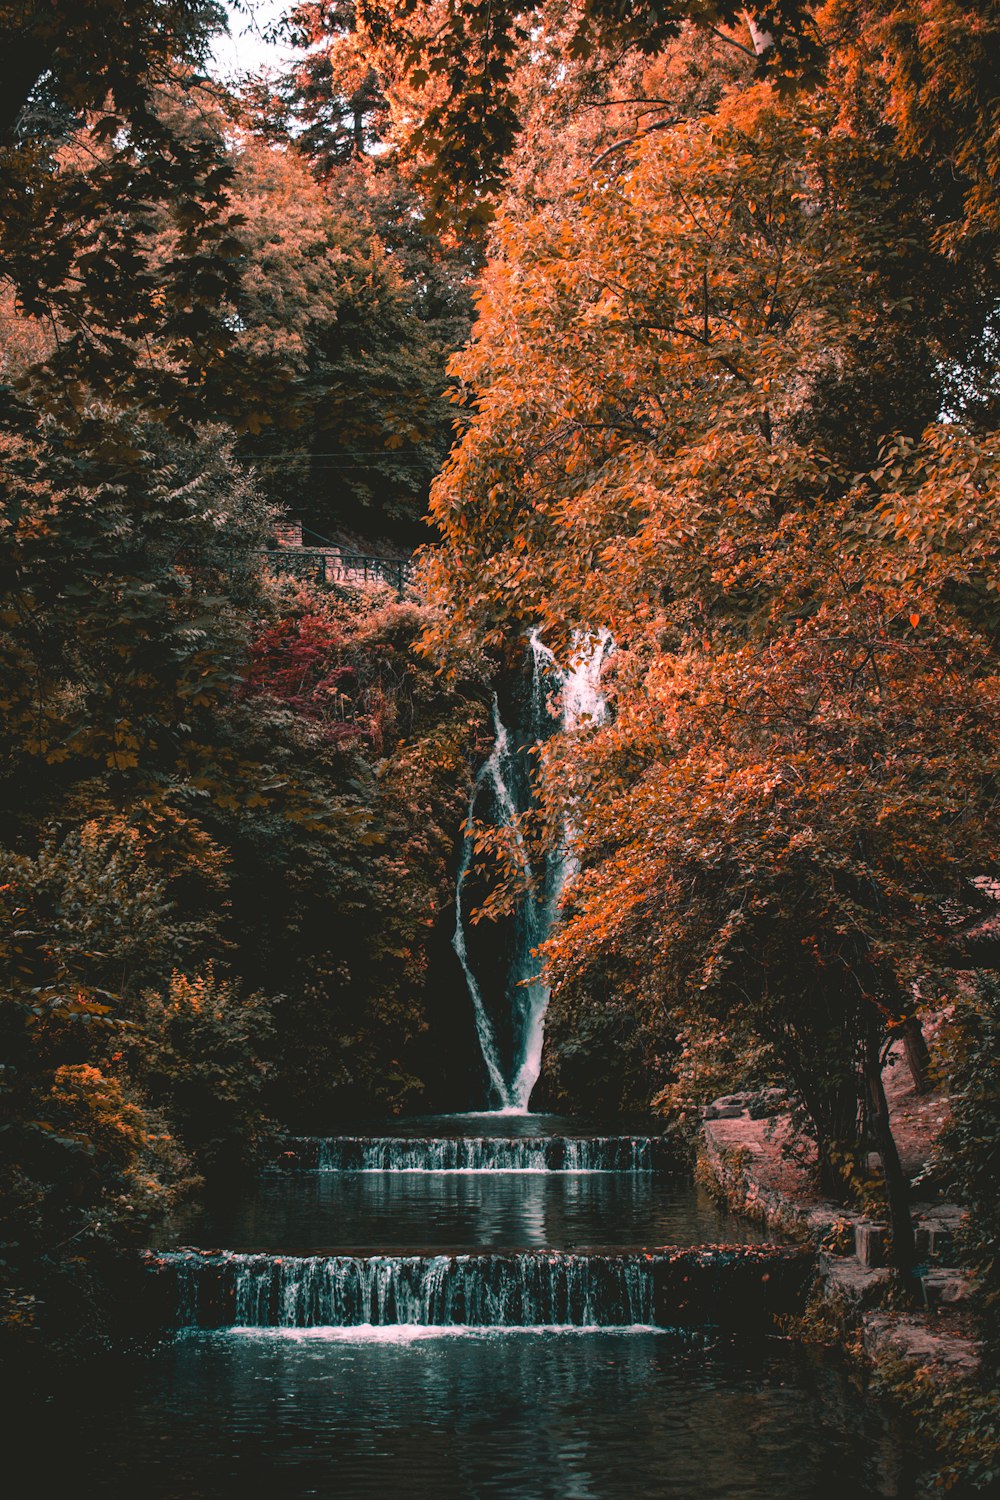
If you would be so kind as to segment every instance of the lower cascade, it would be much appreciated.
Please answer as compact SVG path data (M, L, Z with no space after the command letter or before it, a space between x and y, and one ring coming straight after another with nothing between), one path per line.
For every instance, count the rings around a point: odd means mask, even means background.
M558 1255L546 1254L398 1256L277 1256L256 1254L177 1252L154 1257L157 1270L174 1282L180 1327L342 1327L401 1324L431 1326L460 1325L483 1327L586 1326L632 1326L653 1321L653 1283L650 1258L640 1255Z
M461 1137L344 1136L327 1138L305 1137L287 1139L280 1158L280 1166L324 1172L493 1172L638 1173L656 1170L668 1160L666 1144L657 1137L639 1136Z
M182 1329L269 1328L347 1328L393 1326L496 1328L732 1327L768 1326L774 1317L801 1310L812 1271L812 1256L800 1249L771 1245L728 1245L640 1251L571 1253L546 1251L451 1254L306 1255L184 1249L146 1254L147 1275L157 1290L161 1325Z

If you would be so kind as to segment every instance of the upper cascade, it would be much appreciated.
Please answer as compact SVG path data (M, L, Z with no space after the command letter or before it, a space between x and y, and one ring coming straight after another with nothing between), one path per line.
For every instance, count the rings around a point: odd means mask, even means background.
M644 1136L526 1136L511 1138L479 1136L402 1137L394 1136L293 1137L285 1142L278 1163L281 1167L326 1172L485 1172L646 1173L668 1164L666 1146L660 1138Z
M526 1113L541 1070L544 1019L551 992L540 975L539 949L551 933L565 884L572 871L569 827L556 847L534 860L521 831L521 819L532 803L531 777L525 773L525 753L559 731L570 733L604 721L608 709L601 688L601 671L614 645L609 633L603 629L595 633L578 631L569 668L562 668L536 629L529 634L531 681L526 717L517 734L504 723L496 697L493 704L494 744L473 785L456 888L456 922L452 945L461 963L473 1008L478 1039L488 1078L491 1101L500 1113ZM524 879L524 894L516 911L504 990L511 1042L506 1058L469 953L464 885L471 869L474 853L474 821L482 808L494 826L511 829Z

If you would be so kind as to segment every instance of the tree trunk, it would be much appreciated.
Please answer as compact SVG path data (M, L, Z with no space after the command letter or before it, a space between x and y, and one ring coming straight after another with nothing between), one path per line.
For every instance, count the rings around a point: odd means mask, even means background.
M915 1295L918 1290L913 1271L916 1260L916 1248L909 1201L910 1195L909 1184L902 1168L891 1126L889 1111L881 1076L881 1036L873 1019L866 1024L865 1077L870 1126L881 1161L888 1208L892 1242L891 1261L906 1288Z
M744 16L755 52L758 58L768 51L774 44L774 39L771 33L759 25L755 14L750 11L744 11Z
M930 1055L919 1018L915 1015L907 1018L902 1027L902 1035L906 1060L916 1093L923 1094L931 1092L933 1087L930 1075Z
M822 1193L837 1202L844 1202L847 1191L844 1170L844 1154L857 1144L859 1131L858 1091L856 1076L846 1076L835 1081L825 1080L822 1088L816 1087L816 1080L803 1071L792 1068L793 1082L809 1117L817 1148L818 1187Z

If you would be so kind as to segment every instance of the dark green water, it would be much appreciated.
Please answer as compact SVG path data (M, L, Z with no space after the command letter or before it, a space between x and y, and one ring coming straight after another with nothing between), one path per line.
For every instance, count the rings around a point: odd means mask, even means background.
M25 1440L16 1419L4 1451L6 1472L30 1474L31 1483L9 1495L103 1497L113 1500L346 1500L402 1496L420 1500L787 1500L909 1496L903 1461L875 1408L865 1402L836 1365L785 1342L728 1343L663 1331L454 1331L398 1329L249 1332L181 1336L148 1359L106 1363L50 1397L42 1412L51 1441Z
M6 1401L5 1494L19 1500L396 1500L797 1500L906 1500L913 1492L905 1461L877 1406L866 1400L835 1361L778 1338L739 1339L646 1326L551 1328L433 1326L386 1317L385 1326L249 1327L179 1333L145 1355L112 1356L50 1380L42 1393L12 1391ZM757 1241L761 1231L720 1214L688 1181L652 1172L410 1171L400 1164L395 1171L271 1171L243 1198L187 1217L172 1241L257 1254L239 1274L252 1280L256 1261L283 1278L297 1251L320 1254L474 1251L483 1257L482 1279L501 1269L507 1277L555 1276L568 1264L593 1270L596 1247L619 1247L643 1269L652 1258L639 1247ZM638 1305L612 1287L590 1323L629 1324ZM540 1130L493 1117L494 1138L530 1141ZM167 1322L177 1323L184 1296L171 1284ZM309 1322L288 1316L234 1317L221 1322ZM443 1124L482 1138L482 1119ZM318 1304L332 1322L339 1302L332 1295ZM688 1296L686 1277L661 1322ZM411 1161L411 1143L400 1140L398 1163ZM203 1267L204 1257L183 1255L175 1260Z
M255 1189L233 1201L180 1218L171 1235L173 1242L239 1250L279 1250L284 1252L441 1250L538 1249L572 1250L604 1246L630 1247L755 1242L773 1238L759 1227L726 1214L687 1178L652 1174L486 1172L478 1173L388 1172L268 1174Z

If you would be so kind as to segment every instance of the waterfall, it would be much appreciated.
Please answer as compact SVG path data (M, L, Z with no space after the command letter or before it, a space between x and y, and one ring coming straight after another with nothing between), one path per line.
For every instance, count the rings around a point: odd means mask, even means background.
M145 1253L147 1304L160 1309L162 1325L190 1329L257 1328L341 1328L390 1325L513 1328L547 1327L716 1326L759 1329L771 1326L773 1318L800 1311L815 1272L814 1254L805 1247L769 1245L723 1245L620 1252L519 1251L461 1254L275 1254L259 1252L176 1250Z
M452 944L461 964L472 1003L478 1040L489 1079L491 1095L499 1101L501 1108L510 1108L514 1103L501 1065L495 1032L484 1002L482 994L469 960L464 927L463 886L471 866L474 849L473 824L476 804L483 786L488 782L498 789L505 788L504 767L509 758L508 735L500 717L498 702L494 697L493 714L495 737L491 754L475 778L468 807L467 822L456 886L456 921ZM509 792L499 798L503 810L514 812Z
M531 802L530 778L525 775L523 757L528 747L535 747L555 732L573 733L587 724L600 725L607 709L601 690L601 672L612 645L609 632L577 633L569 669L562 669L536 629L529 634L531 685L525 739L516 744L503 720L496 697L493 703L494 744L472 787L457 883L455 928L452 943L461 964L472 1005L480 1048L487 1071L491 1098L501 1112L525 1114L541 1069L545 1014L551 993L539 974L538 949L551 932L565 883L572 870L569 828L558 846L547 852L536 871L519 823ZM505 1000L510 1022L511 1042L509 1062L505 1068L495 1028L470 959L465 928L466 915L462 889L471 868L474 852L474 819L484 789L489 789L495 825L512 829L526 887L513 923L513 950L506 975Z
M529 639L533 660L533 702L543 708L545 701L537 696L537 685L543 685L546 674L556 675L561 685L562 728L571 732L588 723L599 725L606 721L607 707L601 688L602 671L612 648L612 636L602 628L596 635L578 633L574 640L574 648L569 670L562 671L553 654L543 643L537 630L531 632Z
M595 1255L532 1253L450 1255L300 1256L225 1252L208 1254L182 1251L157 1255L156 1268L174 1279L179 1325L189 1327L343 1327L397 1324L429 1326L522 1327L551 1326L628 1326L651 1323L653 1315L652 1258L641 1254Z
M325 1138L294 1137L284 1141L279 1165L284 1169L326 1172L579 1173L646 1173L674 1164L667 1145L661 1139L641 1136L567 1137L445 1137L345 1136Z

